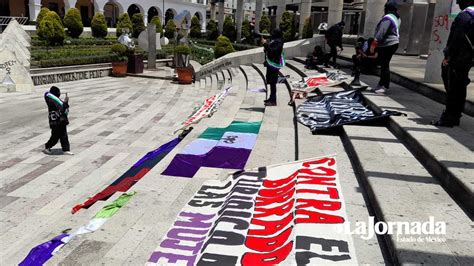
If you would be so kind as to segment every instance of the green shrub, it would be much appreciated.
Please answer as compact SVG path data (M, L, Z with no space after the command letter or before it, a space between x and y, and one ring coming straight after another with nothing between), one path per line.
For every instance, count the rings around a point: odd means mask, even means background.
M206 27L207 35L207 39L210 40L214 41L217 39L218 35L218 30L216 22L214 20L210 20L207 24Z
M77 38L82 34L83 30L83 25L80 13L79 13L78 9L74 8L69 8L64 18L64 25L67 30L66 31L69 36L73 38Z
M192 20L191 21L190 37L193 38L200 38L201 36L201 27L200 22L197 16L193 16Z
M53 11L49 11L41 20L39 28L37 32L38 36L43 40L50 46L57 45L63 45L64 40L65 36L64 28L57 13Z
M40 26L41 21L44 17L50 10L48 8L44 7L42 7L37 17L36 22L36 30L40 29L39 28L39 24Z
M91 64L106 63L112 62L114 59L113 55L108 54L104 55L86 56L78 57L64 58L44 60L36 61L32 61L32 66L41 67L41 68L52 67L66 66L77 65Z
M314 31L313 33L312 21L310 17L306 18L305 20L303 29L302 38L306 39L311 37L312 39Z
M235 25L231 17L229 16L227 16L224 21L223 30L222 35L226 36L232 42L234 42L236 39L236 30Z
M174 38L176 31L176 26L173 20L171 19L166 23L165 28L165 34L163 35L169 39L174 39Z
M132 16L132 25L133 29L132 31L132 35L134 38L138 38L139 34L143 31L145 30L144 19L143 15L141 13L137 13Z
M128 13L124 12L126 13L121 14L119 18L119 20L117 24L116 33L116 34L118 38L121 34L122 36L122 29L124 28L128 28L131 32L132 28L132 23L128 14Z
M177 45L174 50L174 53L177 54L189 55L191 53L191 49L186 45Z
M283 36L283 41L286 42L294 40L294 35L295 37L296 30L293 18L293 14L287 11L286 10L283 14L281 23L280 23L279 27L282 32Z
M242 25L241 32L242 38L245 38L245 43L253 43L253 40L252 35L250 22L248 20L244 20Z
M161 23L160 17L158 16L154 16L151 21L152 24L153 22L156 26L156 33L160 33L162 38L163 34L163 27Z
M231 53L235 51L230 40L225 36L222 35L218 37L214 48L215 58L219 58L229 53Z
M105 17L104 14L100 13L96 13L98 14L95 14L92 20L91 25L92 36L96 38L104 38L106 37L108 33L108 29L106 23Z
M268 32L269 34L271 26L271 22L268 16L267 15L263 15L261 18L259 25L259 29L260 33L264 33L265 30L267 34Z
M115 44L111 47L110 52L114 55L113 60L116 62L124 62L128 61L128 59L126 55L127 51L127 47L125 45L118 43L116 44Z

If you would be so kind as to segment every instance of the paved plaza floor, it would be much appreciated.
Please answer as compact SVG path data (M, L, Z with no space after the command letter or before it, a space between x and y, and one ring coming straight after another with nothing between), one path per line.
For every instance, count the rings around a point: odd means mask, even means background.
M150 79L138 77L114 78L110 77L58 84L63 94L67 92L70 99L70 124L68 128L73 156L61 155L59 144L54 151L57 155L44 155L41 151L50 134L43 94L50 86L38 86L35 93L0 93L0 223L1 265L17 265L32 248L64 232L85 225L102 207L119 197L120 193L71 215L71 208L104 188L126 171L145 154L176 137L174 132L204 98L219 92L220 86L233 86L222 105L212 117L203 119L182 142L132 188L137 194L96 232L78 236L49 260L48 265L144 265L158 246L179 212L207 180L224 180L232 170L213 168L201 168L193 178L170 177L161 174L177 153L209 127L225 127L235 120L249 122L263 121L254 148L246 165L247 169L328 155L336 155L348 221L365 221L377 211L387 220L426 220L429 215L449 223L448 241L442 245L436 244L396 243L393 252L405 261L452 263L472 263L472 221L433 177L420 164L403 144L385 127L348 127L344 135L312 135L308 129L295 121L293 106L287 106L289 95L286 84L278 84L278 107L265 108L262 103L266 95L250 90L264 87L261 71L263 64L230 69L214 74L191 85L180 85L168 80ZM438 111L443 107L438 104L431 104L410 114L410 119L398 118L415 132L423 132L428 141L446 143L459 152L472 152L472 144L464 143L474 124L472 118L467 118L462 127L453 131L437 130L421 123L427 109ZM353 239L358 262L362 264L382 264L390 260L383 238L377 237L366 240L355 234ZM395 92L389 97L369 95L368 99L386 108L415 108L417 96L412 92L403 92L403 98ZM360 178L358 168L366 172L380 210L371 205ZM467 158L452 167L464 169L458 175L462 178L471 171L471 164L460 165L471 158ZM355 162L348 151L347 141L353 142L353 148L359 156L360 163ZM296 79L299 74L286 67L282 73ZM413 101L412 107L397 105L391 98L401 102ZM421 207L416 204L422 200L427 202ZM370 76L363 78L372 83ZM298 65L289 59L289 64Z

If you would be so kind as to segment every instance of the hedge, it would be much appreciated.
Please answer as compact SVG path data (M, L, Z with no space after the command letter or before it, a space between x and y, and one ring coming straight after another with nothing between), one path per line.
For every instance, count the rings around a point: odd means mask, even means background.
M225 36L222 35L218 37L215 43L214 51L215 57L216 59L221 57L229 53L231 53L235 51L230 40Z
M173 20L171 19L166 23L165 27L165 31L164 36L169 39L174 39L174 38L176 31L176 26Z
M214 20L210 20L207 24L206 27L207 35L207 39L210 40L214 41L217 39L218 35L218 30L216 22Z
M124 13L120 15L118 23L117 22L116 35L117 37L121 36L123 27L124 28L128 28L130 32L133 30L132 25L132 23L128 14L129 13Z
M50 67L66 66L73 65L91 64L102 63L107 63L111 62L113 58L113 54L109 54L107 55L90 56L74 57L68 58L50 59L46 60L32 61L32 66L41 67L41 68Z
M200 38L201 36L201 27L199 19L197 16L193 16L191 21L191 25L190 36L192 38Z
M105 17L104 14L100 13L96 13L98 14L95 14L92 20L91 25L92 36L96 38L103 38L107 37L108 33L108 29L106 23Z
M161 23L161 20L159 16L154 16L151 21L152 24L153 22L156 26L156 33L160 33L162 38L163 36L163 27Z
M50 10L48 8L44 7L40 9L40 11L38 15L37 14L36 25L36 30L40 29L39 28L39 26L42 20Z
M132 16L132 25L133 29L132 31L132 35L134 38L138 38L139 34L146 29L144 22L144 18L142 14L141 13L137 13Z
M223 30L222 35L228 38L229 38L230 41L233 42L236 40L236 30L235 25L231 17L229 16L227 16L224 21Z
M68 35L73 38L77 38L82 34L83 30L83 25L81 16L78 9L74 8L69 8L64 18L64 25L67 30Z
M59 17L55 11L49 11L42 19L39 26L37 33L40 38L45 41L48 46L58 45L62 45L65 38L64 28Z

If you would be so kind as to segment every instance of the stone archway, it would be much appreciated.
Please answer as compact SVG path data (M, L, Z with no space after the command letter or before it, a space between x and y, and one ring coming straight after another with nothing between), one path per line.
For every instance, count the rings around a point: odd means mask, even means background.
M41 7L45 7L52 11L56 12L61 18L63 18L65 14L65 12L69 9L69 5L68 1L58 0L42 0L41 3Z
M137 4L133 4L128 7L127 12L129 14L130 18L132 18L134 14L139 13L144 14L143 9L142 7Z
M108 27L116 27L120 14L124 11L122 7L119 3L110 1L104 5L104 14L107 24Z
M147 19L149 24L153 18L153 17L157 16L160 17L160 21L161 19L161 13L159 8L153 6L149 8L147 14Z
M177 13L175 9L170 8L166 10L165 15L165 23L163 24L166 24L170 19L174 19Z
M75 8L77 8L81 15L82 20L84 27L90 27L92 19L95 13L95 7L93 3L89 0L77 0L75 6Z

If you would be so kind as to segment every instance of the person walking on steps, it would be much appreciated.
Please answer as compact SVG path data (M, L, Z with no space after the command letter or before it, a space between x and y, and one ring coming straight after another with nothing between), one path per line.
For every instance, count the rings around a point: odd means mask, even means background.
M325 34L326 41L328 45L330 48L330 59L332 59L332 63L335 68L336 66L336 61L338 53L337 47L339 47L342 52L343 50L342 39L343 35L343 31L345 26L345 23L346 22L342 21L330 27ZM327 62L325 66L328 66Z
M63 153L67 155L74 155L70 150L70 146L67 133L67 128L66 128L69 123L67 115L68 115L69 105L69 99L66 92L66 95L64 101L60 99L60 89L54 86L52 86L49 91L44 94L45 101L48 107L48 113L49 123L51 130L51 137L45 145L44 153L49 155L52 154L51 148L56 145L58 141L60 141Z
M474 0L457 0L457 3L463 11L458 14L452 24L446 47L444 50L444 59L442 63L442 77L447 96L446 103L446 107L438 121L433 121L432 124L437 126L448 127L459 126L466 99L467 87L470 83L469 74L473 62L474 46Z
M270 87L270 95L268 99L264 101L265 106L277 106L276 89L276 85L278 81L279 70L284 67L285 63L283 48L282 34L281 30L277 28L272 31L271 38L269 42L265 39L261 39L264 46L265 58L264 66L267 68L266 73L266 82Z
M390 61L397 50L399 45L399 32L401 21L398 12L397 4L393 1L390 1L385 4L384 11L385 14L377 25L376 29L375 38L378 44L378 53L379 63L381 67L380 78L379 82L374 91L383 94L389 89L390 83Z

